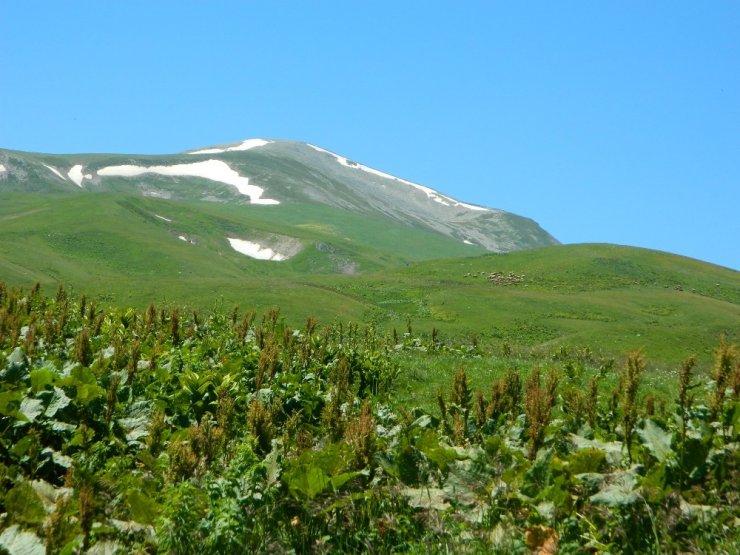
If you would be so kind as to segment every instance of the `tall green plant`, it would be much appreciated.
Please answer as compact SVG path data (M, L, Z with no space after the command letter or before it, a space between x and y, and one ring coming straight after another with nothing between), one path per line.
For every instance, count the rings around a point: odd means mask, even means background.
M628 355L627 364L621 376L620 383L623 392L622 411L622 420L624 439L630 464L633 460L632 455L633 434L637 421L638 417L637 396L642 375L646 365L645 359L641 353L637 352Z
M713 371L714 389L710 404L712 419L715 420L719 417L722 411L727 389L731 384L737 352L737 347L733 344L727 344L723 335L720 339L720 342L715 355L715 362Z
M528 455L530 460L534 460L544 441L546 429L550 421L552 410L555 404L558 379L557 372L553 368L548 372L547 381L543 384L539 368L535 368L531 373L525 385L525 409L528 424L530 444Z
M678 409L680 424L678 455L679 455L679 488L682 489L685 481L685 467L686 441L688 433L688 428L694 397L690 392L696 387L696 384L692 384L692 371L695 365L695 360L693 357L683 361L679 375Z

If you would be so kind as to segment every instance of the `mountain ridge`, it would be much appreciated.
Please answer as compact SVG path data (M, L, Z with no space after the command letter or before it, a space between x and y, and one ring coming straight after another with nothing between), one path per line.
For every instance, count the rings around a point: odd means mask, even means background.
M101 154L47 154L0 150L0 191L29 192L124 192L160 198L258 204L303 203L319 203L354 212L378 215L408 226L425 228L470 245L477 245L491 252L501 252L557 244L557 240L530 219L498 209L462 202L436 190L364 165L312 144L293 141L262 139L248 139L243 141L195 149L171 155Z

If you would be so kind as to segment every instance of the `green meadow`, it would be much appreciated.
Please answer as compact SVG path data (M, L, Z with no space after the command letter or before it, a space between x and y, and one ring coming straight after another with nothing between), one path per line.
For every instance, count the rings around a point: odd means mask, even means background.
M190 310L230 309L234 305L260 312L276 306L290 324L298 326L310 316L327 325L337 319L364 324L372 322L383 332L403 334L409 326L418 334L438 334L442 342L478 344L483 351L496 353L505 347L528 356L546 355L561 348L587 348L599 358L616 358L639 348L657 368L673 368L688 350L703 364L710 363L712 347L721 335L736 342L740 325L740 273L672 254L615 245L565 245L501 254L490 254L419 227L406 227L321 205L237 206L216 203L182 202L105 193L55 196L5 193L0 200L0 277L9 285L28 288L38 281L48 291L60 284L113 306L181 305ZM304 244L300 253L285 262L255 260L232 250L226 237L265 237L278 243L287 236Z

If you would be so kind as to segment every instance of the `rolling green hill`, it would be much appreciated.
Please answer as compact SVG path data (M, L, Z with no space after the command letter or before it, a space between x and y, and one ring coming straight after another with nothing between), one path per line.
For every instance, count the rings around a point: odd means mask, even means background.
M717 338L723 334L736 342L740 331L740 273L676 255L631 247L593 244L560 246L496 255L486 255L463 259L422 262L398 271L370 277L361 276L351 282L334 281L343 293L352 293L373 304L378 319L398 326L407 320L459 336L475 336L495 342L527 345L547 352L562 346L587 346L596 351L616 355L644 347L649 358L676 364L687 349L704 358L709 358Z
M648 357L663 365L675 365L688 349L707 362L720 334L735 342L740 328L740 274L736 271L665 253L611 245L556 245L556 241L533 221L501 211L462 203L431 189L397 178L304 143L256 140L170 156L50 155L0 151L0 282L27 288L38 282L48 290L62 284L112 305L183 304L197 311L236 304L259 311L277 306L293 326L312 316L324 321L375 322L382 331L402 333L409 325L425 334L438 333L452 341L477 339L497 350L506 346L547 354L562 347L587 347L606 356L622 356L626 351L644 348Z
M183 304L199 310L236 304L261 311L277 305L294 326L311 316L328 323L337 318L360 322L375 321L382 330L403 332L408 324L427 333L436 328L445 338L477 338L493 346L508 344L548 352L562 346L585 346L610 356L643 347L651 359L674 365L689 350L708 360L720 334L737 341L740 327L740 273L667 253L610 245L557 246L503 254L479 254L483 251L422 230L413 230L327 207L293 210L289 205L270 207L280 218L268 219L252 207L163 200L114 194L55 196L5 194L0 199L0 277L10 285L28 287L37 281L49 290L61 283L113 305ZM244 234L278 238L288 225L308 247L285 262L255 260L233 251L223 237ZM80 223L79 213L96 214Z
M301 308L329 318L336 312L321 301L327 295L323 285L295 284L295 279L312 274L353 274L406 264L420 259L485 252L479 247L466 245L430 231L406 227L366 215L357 214L322 205L274 206L267 215L263 207L235 206L188 201L172 201L110 193L90 195L35 195L12 193L0 195L0 277L9 284L52 284L60 282L115 303L145 304L150 301L182 301L196 307L210 307L219 296L231 302L250 298L260 306L288 303L293 295L306 298L305 302L295 301ZM256 260L232 250L226 237L247 237L275 245L298 240L303 247L296 255L283 262ZM350 308L359 303L352 300L340 314L359 319L365 310Z

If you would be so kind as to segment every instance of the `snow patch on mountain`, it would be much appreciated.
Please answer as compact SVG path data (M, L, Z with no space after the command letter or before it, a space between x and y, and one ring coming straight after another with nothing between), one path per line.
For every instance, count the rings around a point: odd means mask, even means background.
M249 139L242 141L239 145L223 148L211 148L188 152L188 154L196 155L197 154L214 154L232 151L244 151L270 144L272 141L261 139Z
M168 199L172 198L172 194L170 192L150 191L145 191L141 194L146 197L159 198L164 199Z
M217 160L207 160L201 162L163 166L146 166L126 165L110 166L99 169L97 173L102 176L112 176L133 177L148 173L152 173L167 176L185 176L198 177L227 184L236 187L239 193L250 198L251 204L273 205L280 204L279 200L263 198L264 188L249 184L249 178L241 175L224 162Z
M82 170L83 166L78 164L73 166L69 171L68 176L78 187L82 187L82 182L85 178L89 179L93 178L91 174L84 174L83 176Z
M442 194L428 187L412 182L394 176L367 166L351 161L346 158L324 149L307 143L307 146L319 152L327 154L335 158L337 162L346 167L359 170L387 179L396 181L410 186L422 191L432 200L440 204L447 206L453 206L466 208L470 210L481 211L489 211L484 207L464 203Z
M155 217L167 222L172 222L173 220L157 214L154 214Z
M65 177L55 168L51 166L44 164L44 166L60 178L60 179L65 180Z
M5 172L7 171L6 167L2 164L0 164L0 172Z
M253 258L261 260L281 261L288 260L288 256L275 251L271 248L263 246L256 242L249 241L236 238L227 238L231 246L235 251Z

